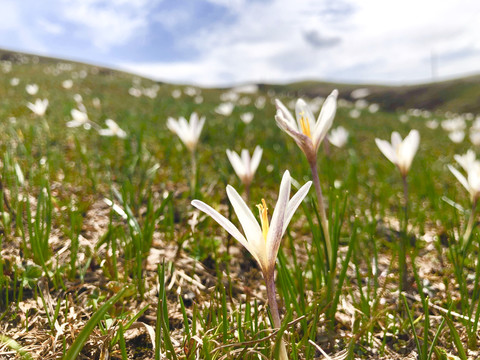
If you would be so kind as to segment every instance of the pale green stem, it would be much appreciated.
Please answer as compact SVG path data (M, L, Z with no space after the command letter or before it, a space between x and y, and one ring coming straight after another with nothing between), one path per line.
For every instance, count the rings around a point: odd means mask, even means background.
M328 223L324 201L319 179L316 161L316 159L310 163L311 170L319 208L322 228L324 233L327 251L327 255L330 268L334 268L332 253L332 247L330 239Z
M275 283L273 271L272 270L271 274L264 274L266 285L268 302L270 310L272 316L273 324L275 329L279 329L281 326L281 321L277 302L276 297ZM288 357L285 344L282 339L280 346L280 351L279 356L280 354L279 360L288 360Z
M401 233L400 241L399 262L400 289L400 292L404 291L408 289L407 266L408 239L408 185L406 177L407 176L402 174L402 178L404 194L404 229L403 234Z
M195 150L192 150L191 153L191 194L192 198L195 198L196 194L196 186L197 170L196 157Z
M470 237L475 223L475 211L478 199L474 198L472 202L472 206L470 215L469 219L465 233L463 237L463 242L459 245L461 245L461 249L466 243L468 243Z

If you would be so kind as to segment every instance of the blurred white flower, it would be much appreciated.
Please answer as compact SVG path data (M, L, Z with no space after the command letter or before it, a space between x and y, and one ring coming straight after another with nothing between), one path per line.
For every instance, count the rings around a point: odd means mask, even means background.
M227 102L219 104L216 108L215 111L215 112L221 115L228 116L232 113L235 106L232 102Z
M181 97L182 93L180 89L176 89L172 90L171 94L174 99L177 99Z
M344 127L340 126L336 128L331 130L330 134L327 137L330 143L335 146L341 148L347 143L349 135L349 133Z
M99 109L100 109L101 105L101 102L99 98L97 97L96 97L92 99L92 104L94 108Z
M79 110L77 109L72 109L71 112L72 120L66 123L66 126L71 128L83 126L86 130L90 130L91 126L87 113Z
M457 131L450 132L448 135L448 136L452 142L456 143L460 143L464 140L465 136L465 132L462 130L455 130Z
M295 141L305 154L310 163L316 161L318 148L332 125L336 111L336 102L338 95L338 91L334 89L325 101L318 117L317 122L309 107L302 99L298 99L295 106L296 120L285 106L276 98L275 102L277 110L275 117L278 126L295 140Z
M11 78L10 81L10 85L13 86L18 86L20 82L19 78L13 77L15 78Z
M427 120L425 124L427 128L432 129L437 129L439 125L438 121L434 119L432 120Z
M116 136L123 139L127 137L127 133L119 127L117 123L114 120L110 119L106 119L105 122L108 128L106 129L99 129L98 131L101 136Z
M402 123L407 123L409 119L408 115L404 114L401 114L399 117L399 121Z
M62 87L66 89L71 89L73 86L73 80L69 79L62 81Z
M266 98L263 96L259 96L255 101L255 107L258 109L263 109L265 105L266 101Z
M370 90L366 88L358 88L360 89L353 90L350 95L351 98L355 100L367 97L369 94L370 96Z
M354 119L356 119L360 117L361 113L361 111L355 108L356 109L352 109L349 113L349 116Z
M200 90L194 87L189 86L184 89L184 93L188 96L193 97L200 94L201 92Z
M234 151L227 149L226 152L229 160L237 175L240 179L244 185L248 187L252 181L261 159L263 150L260 146L256 146L251 158L248 150L244 149L241 151L241 155L239 155Z
M460 117L455 117L455 118L447 120L442 121L441 124L442 128L446 131L451 132L464 130L466 128L466 124L464 119Z
M387 141L376 138L375 141L381 152L394 164L398 167L402 176L405 177L408 172L414 157L418 149L420 138L419 134L417 130L411 130L409 134L403 140L398 132L393 132L391 136L391 144Z
M232 91L238 93L249 94L253 94L258 92L258 85L254 84L244 84L246 85L241 85L233 88Z
M49 103L49 99L36 99L35 103L31 103L29 102L27 103L27 107L34 113L39 116L44 116L48 107Z
M82 95L81 95L77 93L73 95L73 97L74 101L78 104L79 103L83 103L83 99Z
M476 146L480 146L480 131L476 130L471 130L469 135L471 143Z
M476 202L480 197L480 162L475 159L475 155L472 151L470 154L468 153L462 156L456 155L455 158L466 172L468 177L466 177L450 164L447 166L452 173L457 179L465 188L469 193L473 202ZM473 154L473 162L472 159L472 152Z
M203 96L199 95L198 95L194 97L194 100L195 104L199 104L203 103L204 99Z
M134 87L131 87L128 91L129 94L134 97L138 97L137 98L141 96L142 94L142 90L138 88Z
M189 123L184 117L180 117L178 121L173 118L169 117L167 120L167 125L168 129L178 135L181 140L190 151L194 151L198 142L201 132L205 122L205 117L199 118L195 112L191 114Z
M378 112L380 108L379 104L373 103L368 106L368 111L373 114L373 113L377 113Z
M245 124L249 124L253 119L254 118L254 114L251 112L245 112L247 113L242 113L240 116L241 121L245 123Z
M363 99L360 99L356 101L354 105L356 109L362 110L367 108L369 104L368 103L367 101Z
M37 84L27 84L25 88L26 92L30 95L36 95L38 92L39 88Z

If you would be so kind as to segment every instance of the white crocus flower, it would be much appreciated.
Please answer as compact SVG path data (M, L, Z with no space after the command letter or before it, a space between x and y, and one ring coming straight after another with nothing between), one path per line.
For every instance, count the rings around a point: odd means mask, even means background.
M102 129L98 130L99 134L102 136L116 136L123 139L127 137L127 133L122 129L121 129L115 121L111 119L106 119L105 122L108 128L106 129Z
M338 91L334 90L327 98L323 105L317 121L312 112L304 100L300 99L295 104L296 121L287 108L277 99L275 100L277 111L275 118L278 126L292 137L305 154L310 163L316 161L316 155L319 147L331 126L336 112Z
M465 171L468 175L466 177L455 168L451 165L448 165L448 168L457 179L465 188L470 194L472 201L475 202L480 198L480 161L476 160L475 154L472 150L468 150L466 154L462 155L455 155L454 158Z
M240 115L240 119L241 119L243 123L248 124L253 120L254 116L255 115L251 112L245 112L247 113L243 113Z
M269 223L266 204L263 198L261 204L257 205L260 215L260 225L255 217L242 198L232 186L228 185L226 189L228 197L243 229L245 235L229 220L211 207L199 200L193 200L192 205L209 215L248 250L258 263L265 278L272 278L274 270L275 263L281 240L294 213L310 189L311 181L302 186L293 197L289 199L291 184L291 178L287 169L284 174L281 182L278 199L271 219Z
M169 117L167 121L167 125L168 129L177 134L182 141L189 150L193 152L195 149L197 144L203 127L205 122L205 117L199 118L195 112L191 114L189 123L184 117L180 117L178 121L170 117Z
M73 119L72 121L67 122L66 127L72 127L70 128L83 126L87 130L91 128L91 126L90 121L86 112L81 111L77 109L72 109L71 111L71 115Z
M27 107L34 113L39 116L44 116L48 107L49 103L49 99L36 99L35 103L31 103L29 102L27 103Z
M420 138L419 132L416 130L411 130L409 134L403 140L398 132L393 132L391 136L391 144L387 141L376 138L375 141L381 152L394 164L399 168L402 177L405 177L408 172L414 157L418 149Z
M347 143L348 139L349 133L344 127L340 126L331 131L327 138L328 138L329 142L335 146L340 148L344 146Z
M39 89L38 85L36 84L27 84L25 88L26 92L30 95L36 95Z
M240 156L234 151L227 149L226 152L229 160L237 175L245 186L248 187L252 181L261 159L263 150L260 146L256 146L251 158L247 149L243 149Z

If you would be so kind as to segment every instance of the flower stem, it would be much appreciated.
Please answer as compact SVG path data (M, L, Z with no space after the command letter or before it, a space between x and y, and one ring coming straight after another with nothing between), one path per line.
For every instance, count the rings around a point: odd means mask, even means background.
M408 289L407 266L407 256L408 248L407 250L408 240L408 185L406 175L402 175L403 188L404 192L404 218L403 231L401 231L400 241L399 258L399 272L400 280L399 278L400 293Z
M332 255L332 247L330 239L327 216L321 188L317 169L316 158L315 161L310 162L310 166L315 189L320 213L321 223L323 230L325 238L327 254L327 258L330 268L334 267Z
M191 151L191 194L192 198L195 198L196 196L196 187L197 171L196 156L195 151Z
M272 316L273 324L275 329L279 329L281 326L281 321L277 302L276 297L275 283L273 271L271 275L264 274L266 285L268 302L270 310ZM284 360L288 359L287 353L284 341L282 339L280 346L280 355L279 359Z
M467 244L468 244L475 222L475 212L477 203L477 199L472 200L472 206L470 215L466 230L461 243L460 246L462 248Z

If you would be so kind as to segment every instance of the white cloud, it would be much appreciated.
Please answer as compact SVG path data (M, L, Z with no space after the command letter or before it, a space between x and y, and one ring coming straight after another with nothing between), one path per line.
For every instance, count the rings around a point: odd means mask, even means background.
M208 0L225 6L236 15L236 20L226 23L219 23L181 39L179 45L186 49L192 48L199 54L197 58L179 63L122 64L129 69L160 79L179 82L193 82L206 85L229 84L233 82L252 81L280 82L303 78L327 79L347 81L410 82L429 80L431 73L430 58L432 51L438 58L438 75L446 77L479 70L480 32L479 6L477 0L444 0L440 2L431 0L405 0L401 2L373 0L339 1L332 5L331 1L307 0L297 3L287 0L274 0L267 2L245 2L240 0L229 6L224 0ZM331 46L317 46L322 42ZM447 55L452 53L457 54L457 58ZM307 40L304 34L311 34Z
M59 35L64 33L64 29L60 24L52 22L48 20L43 18L39 18L37 21L38 26L43 30L48 33L54 35Z
M156 1L140 0L131 1L123 0L62 0L62 12L64 19L78 26L77 30L74 35L79 38L93 42L93 45L99 49L106 51L113 47L127 44L135 38L139 37L147 31L149 23L148 21L149 11Z

